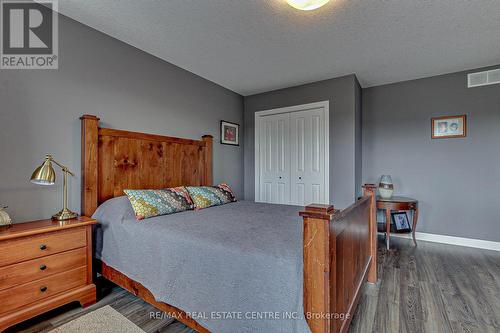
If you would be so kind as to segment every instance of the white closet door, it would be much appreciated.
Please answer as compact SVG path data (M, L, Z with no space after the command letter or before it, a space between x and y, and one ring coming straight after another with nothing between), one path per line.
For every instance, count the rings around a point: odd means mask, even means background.
M290 179L291 195L291 204L302 206L314 203L325 203L325 185L325 171L325 111L323 107L318 109L295 112L291 112L290 123L291 151L291 175Z
M289 128L290 118L290 114L278 114L276 115L265 116L260 118L260 172L261 176L260 185L260 201L269 203L290 204L290 132Z

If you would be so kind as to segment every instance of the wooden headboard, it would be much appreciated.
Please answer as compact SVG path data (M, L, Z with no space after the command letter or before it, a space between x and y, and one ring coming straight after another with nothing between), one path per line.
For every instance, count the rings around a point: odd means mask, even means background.
M104 128L99 128L99 118L92 115L85 115L80 118L82 122L82 187L81 214L87 216L91 216L99 205L108 199L123 195L123 189L155 189L187 185L212 185L212 153L213 137L209 135L202 136L202 140L194 140Z

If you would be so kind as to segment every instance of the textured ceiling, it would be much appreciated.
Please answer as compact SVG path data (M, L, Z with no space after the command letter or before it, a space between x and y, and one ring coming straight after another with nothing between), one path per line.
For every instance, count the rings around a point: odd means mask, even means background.
M355 73L364 87L441 74L500 63L500 0L332 0L325 6L313 12L298 11L287 5L284 0L59 0L59 11L67 16L241 94L246 95L349 74Z

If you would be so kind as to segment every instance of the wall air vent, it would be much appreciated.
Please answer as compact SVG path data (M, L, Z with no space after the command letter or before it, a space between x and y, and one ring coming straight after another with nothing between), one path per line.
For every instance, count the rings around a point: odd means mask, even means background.
M496 84L500 84L500 69L496 69L494 70L474 73L468 74L468 87L470 88L488 85Z

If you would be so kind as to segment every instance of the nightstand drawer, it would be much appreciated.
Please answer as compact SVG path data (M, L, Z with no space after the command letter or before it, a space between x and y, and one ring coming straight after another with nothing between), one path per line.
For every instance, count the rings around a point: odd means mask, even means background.
M87 269L85 266L73 270L58 274L33 282L0 291L0 313L2 313L10 311L31 303L39 301L70 289L85 285L87 282Z
M2 290L29 282L37 280L59 273L87 265L86 264L86 248L81 248L69 251L23 262L18 264L0 267L0 290Z
M25 237L0 243L0 267L50 255L86 246L86 229L82 227L80 228L75 228L58 232L48 233L41 235Z

